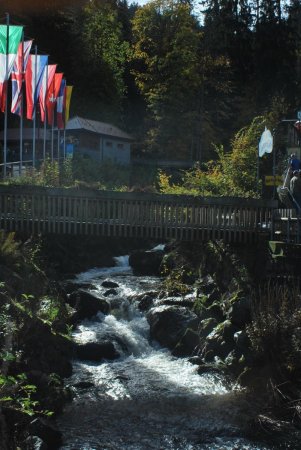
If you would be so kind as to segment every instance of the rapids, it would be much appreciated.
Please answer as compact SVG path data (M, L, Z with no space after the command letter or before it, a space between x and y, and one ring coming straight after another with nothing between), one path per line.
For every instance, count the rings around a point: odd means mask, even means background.
M117 360L98 363L87 361L73 361L74 373L69 382L74 392L74 400L66 406L64 412L58 419L58 425L64 436L63 450L197 450L201 449L222 450L261 450L273 448L245 438L245 428L253 412L253 407L248 402L244 393L230 385L226 380L215 374L198 375L197 366L190 363L187 358L177 358L157 343L150 341L148 324L146 318L131 299L136 294L157 289L161 279L154 277L139 277L133 276L126 256L116 258L116 267L94 269L76 276L77 283L91 283L93 290L103 294L106 289L100 285L106 279L114 281L118 284L117 295L106 297L111 303L111 314L105 316L100 313L91 321L86 320L79 325L74 332L74 339L79 343L95 342L104 337L111 338L116 344L121 357Z

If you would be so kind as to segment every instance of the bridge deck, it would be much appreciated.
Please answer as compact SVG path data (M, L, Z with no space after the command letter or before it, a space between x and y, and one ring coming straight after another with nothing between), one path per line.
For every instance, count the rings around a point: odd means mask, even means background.
M179 196L139 193L122 193L103 191L15 186L0 186L0 228L10 231L18 231L31 234L46 233L124 237L134 237L164 239L195 240L223 239L236 242L256 240L260 235L269 236L273 214L277 202L234 198L200 198L188 196Z

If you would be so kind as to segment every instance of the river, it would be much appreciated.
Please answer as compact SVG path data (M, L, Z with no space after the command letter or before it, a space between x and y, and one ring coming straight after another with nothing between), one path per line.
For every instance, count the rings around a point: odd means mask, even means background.
M116 258L116 267L95 269L80 274L75 278L78 283L91 283L93 290L103 294L106 289L101 285L104 280L115 281L118 285L115 295L107 297L111 304L111 313L105 316L101 313L93 320L82 322L74 332L74 339L79 343L96 342L105 337L114 340L121 355L117 360L99 363L84 361L73 361L74 373L69 382L74 392L74 400L66 406L63 415L57 420L64 437L64 444L62 450L194 450L204 449L217 450L261 450L273 448L245 438L246 425L252 416L254 405L250 405L244 392L230 385L220 375L210 374L198 375L196 365L190 363L187 358L177 358L157 343L150 341L148 324L145 316L131 299L136 294L158 289L160 278L147 276L139 277L133 275L126 256Z

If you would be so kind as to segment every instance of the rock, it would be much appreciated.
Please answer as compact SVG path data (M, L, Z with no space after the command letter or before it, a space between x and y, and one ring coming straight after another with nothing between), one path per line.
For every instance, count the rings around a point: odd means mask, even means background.
M163 305L151 309L146 316L150 325L150 332L151 338L157 340L162 345L172 349L176 346L179 341L183 336L188 328L192 329L193 331L197 331L197 329L199 322L197 315L190 310L184 307L170 306Z
M198 374L201 375L205 373L214 373L219 374L223 373L224 369L219 366L215 364L201 363L198 368Z
M207 338L204 346L203 347L203 355L207 361L213 360L216 355L221 358L225 358L235 347L234 334L237 330L232 324L229 320L217 325Z
M160 266L164 255L164 251L159 250L157 251L136 251L129 255L129 264L133 269L133 273L136 275L160 275Z
M227 318L235 325L241 328L245 326L247 324L251 322L251 299L246 297L243 297L233 302L228 310L227 314Z
M250 340L245 330L239 330L241 331L237 331L234 335L234 338L237 348L243 352L241 353L245 353L249 351L250 345Z
M109 290L105 291L103 295L106 297L110 296L114 296L118 295L118 293L115 289L111 288L113 289L107 289Z
M101 285L102 287L109 288L117 288L120 286L117 283L110 280L104 280Z
M193 308L194 302L194 298L190 298L186 299L182 297L173 297L175 298L170 298L162 299L156 304L161 305L171 305L180 306L184 307Z
M216 282L212 277L211 275L208 275L203 278L198 286L198 290L197 294L200 295L205 294L209 294L213 292L215 290L216 286Z
M24 442L23 444L24 446L24 450L48 450L49 448L48 446L40 437L36 436L28 436Z
M104 314L108 314L110 310L110 305L106 299L100 298L95 294L83 289L79 289L78 291L75 291L68 296L68 302L72 307L76 309L76 318L78 321L95 316L98 312L102 312Z
M140 294L136 294L130 297L131 304L132 303L138 302L138 306L141 311L145 311L152 307L155 299L158 298L158 294L159 295L157 291L148 291Z
M181 357L188 356L192 355L192 354L198 350L200 341L199 335L196 331L189 329L187 329L177 345L176 346L172 352L173 355Z
M69 340L58 334L53 334L49 325L36 318L32 319L28 318L22 329L22 341L20 349L26 356L25 362L27 371L40 371L46 373L46 374L55 373L63 377L69 377L72 373L72 366L70 360L73 355L73 343Z
M101 341L103 342L95 343L91 342L83 344L76 344L76 351L77 357L81 360L87 360L99 362L105 359L113 360L118 358L121 355L117 352L113 343L109 341Z
M199 356L193 356L189 358L189 362L192 364L196 365L200 365L203 364L203 361L201 357Z
M50 449L55 449L59 448L62 444L62 433L51 423L48 420L40 418L36 418L29 425L29 432L33 435L38 437L47 444Z
M217 325L217 323L216 319L210 317L210 318L205 319L200 322L199 331L199 336L202 337L207 337L213 330Z

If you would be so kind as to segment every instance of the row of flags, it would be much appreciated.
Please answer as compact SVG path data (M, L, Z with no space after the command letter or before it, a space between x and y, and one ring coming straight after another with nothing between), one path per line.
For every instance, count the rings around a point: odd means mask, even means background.
M48 64L48 56L44 55L30 54L32 48L33 40L24 41L22 38L23 32L23 26L0 25L0 110L5 113L7 102L7 91L8 81L11 77L12 93L11 112L20 116L23 116L23 82L25 82L26 106L26 116L28 120L33 120L37 108L40 109L42 123L47 119L49 125L54 125L55 113L57 114L57 128L62 130L69 119L69 114L72 91L72 86L67 85L63 73L57 72L57 64Z

